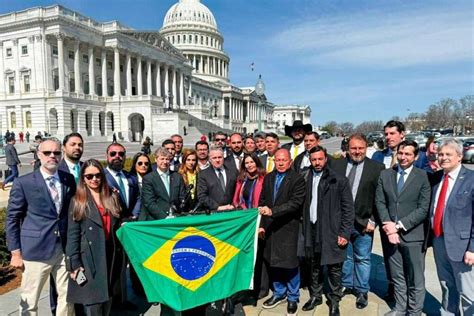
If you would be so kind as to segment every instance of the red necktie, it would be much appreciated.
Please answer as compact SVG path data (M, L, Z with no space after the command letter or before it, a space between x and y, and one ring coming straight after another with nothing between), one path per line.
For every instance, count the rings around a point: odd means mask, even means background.
M438 199L435 212L433 224L433 228L434 236L437 237L441 236L443 233L442 220L443 218L446 201L446 196L448 188L449 182L449 178L448 174L445 174L443 182L440 193Z

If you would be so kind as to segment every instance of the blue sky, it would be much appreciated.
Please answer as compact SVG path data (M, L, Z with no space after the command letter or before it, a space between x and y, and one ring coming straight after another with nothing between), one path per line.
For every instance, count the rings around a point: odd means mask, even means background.
M238 86L253 86L261 73L266 85L266 97L276 104L309 104L312 109L312 121L315 126L331 120L340 122L349 121L357 124L365 120L386 120L396 115L403 118L412 112L424 112L430 105L446 97L458 99L469 94L474 94L473 51L474 43L473 2L469 0L451 1L339 0L201 0L213 12L225 40L224 47L231 59L230 74L232 82ZM117 20L128 26L138 29L157 30L161 27L165 13L178 0L72 0L60 1L0 0L0 12L4 13L35 6L42 6L58 3L99 21ZM249 66L253 61L256 67L253 73Z

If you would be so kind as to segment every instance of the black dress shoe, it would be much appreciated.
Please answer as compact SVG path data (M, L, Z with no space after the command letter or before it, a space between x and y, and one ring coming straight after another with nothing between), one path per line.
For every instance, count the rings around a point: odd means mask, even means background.
M121 309L131 311L136 311L138 308L139 307L135 304L129 301L124 301L118 305L118 308Z
M270 309L275 307L281 303L286 300L286 297L281 297L279 298L274 295L272 297L264 302L262 306L265 309Z
M358 293L356 299L356 308L360 309L364 309L368 304L368 297L367 293Z
M287 309L287 314L288 316L292 315L296 315L298 307L297 304L297 302L289 301L288 300Z
M330 309L329 314L331 316L340 316L339 303L334 303L329 305Z
M352 288L348 288L343 286L341 290L342 296L354 294L354 292Z
M308 311L312 310L317 306L322 304L322 298L313 297L309 297L311 298L303 305L302 310L304 311Z

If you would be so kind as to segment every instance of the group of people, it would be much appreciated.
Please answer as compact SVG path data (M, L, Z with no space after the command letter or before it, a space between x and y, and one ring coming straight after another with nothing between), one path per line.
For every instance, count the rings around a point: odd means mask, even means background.
M181 214L257 208L262 217L258 231L259 239L254 278L254 290L245 292L244 297L256 300L267 296L271 288L272 296L263 302L263 308L270 309L287 301L287 315L297 314L301 286L308 286L310 298L301 308L306 312L323 303L324 266L327 270L329 288L326 294L331 315L340 315L339 304L344 295L356 295L356 308L363 309L368 305L368 298L373 236L379 226L390 293L394 297L395 305L388 315L421 315L425 293L424 278L424 261L427 247L433 245L437 270L442 290L442 313L472 315L474 300L474 215L473 211L474 173L461 166L462 145L454 139L443 140L438 147L438 161L441 171L433 173L426 157L415 142L404 139L405 128L400 121L388 121L384 128L387 148L367 158L367 139L360 133L348 137L346 157L337 159L329 155L310 125L297 121L284 127L293 142L280 146L279 136L273 133L257 133L253 135L214 133L212 144L200 139L193 148L183 149L183 137L174 134L153 152L154 162L147 153L139 152L133 158L131 170L125 172L126 148L116 141L106 148L106 168L94 159L81 161L85 141L78 132L67 135L61 144L53 138L39 143L37 154L40 164L38 170L14 180L7 211L7 242L12 255L11 266L23 269L20 310L23 315L35 315L41 290L50 275L52 293L58 293L51 300L57 315L108 315L112 307L134 308L126 298L127 258L114 232L129 221L160 220ZM131 267L129 274L135 291L140 293L140 284Z

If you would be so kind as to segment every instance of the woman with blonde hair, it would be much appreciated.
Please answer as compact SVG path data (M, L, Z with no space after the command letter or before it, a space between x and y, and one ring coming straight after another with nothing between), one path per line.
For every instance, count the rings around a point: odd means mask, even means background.
M66 249L66 266L72 279L69 283L67 300L71 303L84 305L84 311L86 315L109 315L112 303L112 298L124 293L122 288L125 265L124 254L120 243L115 234L121 224L120 214L121 210L117 194L108 188L103 168L97 160L91 159L84 162L81 169L80 177L75 195L71 202Z

